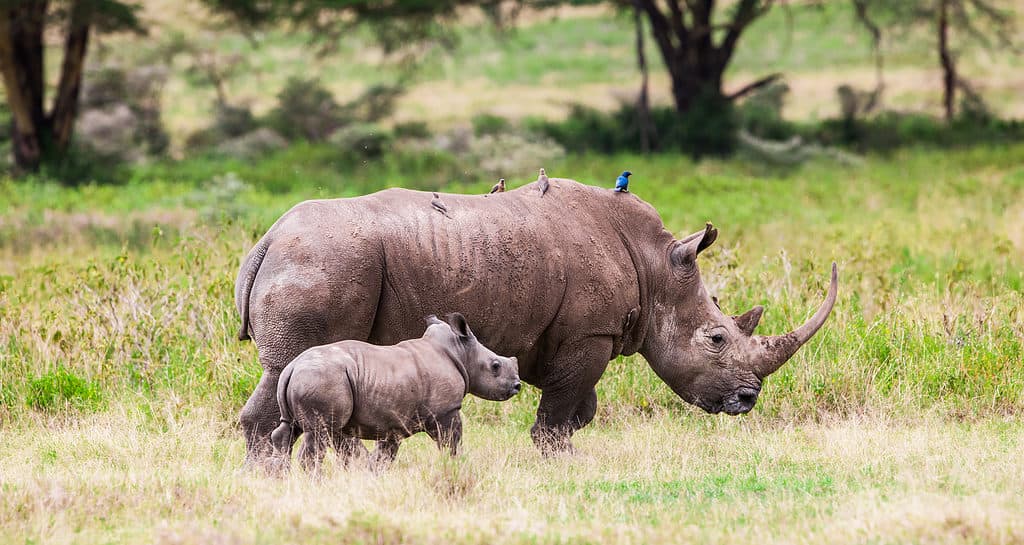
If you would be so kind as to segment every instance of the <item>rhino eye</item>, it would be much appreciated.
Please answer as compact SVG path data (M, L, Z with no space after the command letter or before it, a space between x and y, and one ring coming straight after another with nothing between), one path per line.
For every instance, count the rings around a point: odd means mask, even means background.
M498 372L500 368L500 363L498 360L494 360L491 364L491 370L495 372Z
M716 345L720 345L724 343L725 340L723 335L719 334L716 333L709 336L710 339L712 343Z

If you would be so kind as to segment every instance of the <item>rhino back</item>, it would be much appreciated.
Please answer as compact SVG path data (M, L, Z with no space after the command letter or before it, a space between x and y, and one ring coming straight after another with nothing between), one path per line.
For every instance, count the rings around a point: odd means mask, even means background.
M643 244L648 232L663 230L655 212L639 199L561 179L551 179L551 189L542 199L532 185L490 196L441 194L448 216L431 207L432 193L392 189L358 198L304 202L285 214L268 234L273 240L253 289L255 302L259 285L289 284L290 304L319 307L333 316L321 320L335 338L363 338L375 344L390 344L419 335L425 315L457 311L464 314L482 343L501 354L519 356L521 376L532 383L532 363L573 338L620 334L624 315L638 303L637 272L627 245ZM623 222L643 222L638 241L626 240ZM368 326L365 335L351 333L353 321ZM346 322L349 333L338 332L336 322Z

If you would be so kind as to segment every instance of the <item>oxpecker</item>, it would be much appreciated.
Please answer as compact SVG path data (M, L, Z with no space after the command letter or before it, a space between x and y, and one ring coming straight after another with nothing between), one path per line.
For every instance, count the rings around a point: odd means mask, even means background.
M439 195L435 192L433 194L433 198L431 202L432 207L442 213L446 217L450 218L452 217L448 214L448 210L444 203L441 201Z
M540 168L537 183L541 198L549 188L549 179L546 173L544 168Z
M504 192L505 190L505 178L500 178L497 184L493 185L489 193L489 194Z

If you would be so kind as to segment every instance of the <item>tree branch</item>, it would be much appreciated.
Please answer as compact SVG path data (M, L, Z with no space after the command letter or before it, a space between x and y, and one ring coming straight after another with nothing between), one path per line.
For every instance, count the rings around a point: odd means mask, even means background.
M730 59L741 34L751 22L770 10L775 0L766 0L762 6L758 0L740 0L728 31L722 43L718 48L720 56L724 60Z
M670 73L676 72L676 68L674 65L677 51L671 40L671 32L668 20L655 3L655 0L637 0L637 5L647 13L648 19L651 23L652 33L662 53L663 58Z
M773 73L748 84L736 91L727 95L726 98L731 101L736 100L756 90L771 84L784 76L780 73Z

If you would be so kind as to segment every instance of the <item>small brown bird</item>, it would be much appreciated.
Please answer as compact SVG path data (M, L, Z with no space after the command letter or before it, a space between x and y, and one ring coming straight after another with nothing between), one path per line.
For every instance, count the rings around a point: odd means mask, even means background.
M439 195L435 191L433 194L433 198L431 202L432 207L442 213L446 217L450 218L452 217L448 214L448 210L446 206L440 199Z
M505 192L506 187L505 186L505 178L500 178L497 184L492 187L489 194Z
M549 188L549 179L546 173L544 168L540 168L537 183L541 198Z

